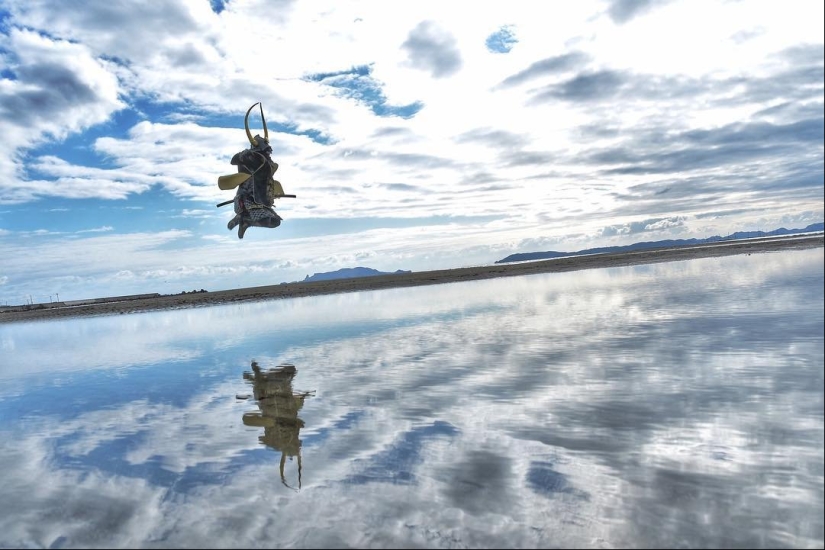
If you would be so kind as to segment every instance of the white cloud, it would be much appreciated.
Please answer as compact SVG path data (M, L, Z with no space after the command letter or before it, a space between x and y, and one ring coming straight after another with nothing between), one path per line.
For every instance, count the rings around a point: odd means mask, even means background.
M0 44L7 52L2 59L5 70L14 73L14 79L0 79L0 96L3 106L0 110L3 130L0 134L0 143L4 152L0 157L0 170L13 177L1 181L0 188L4 195L15 190L12 182L23 173L15 152L53 139L62 140L70 134L106 121L112 113L125 107L118 97L118 82L107 66L88 46L63 40L53 40L34 31L11 28L9 33L0 35Z

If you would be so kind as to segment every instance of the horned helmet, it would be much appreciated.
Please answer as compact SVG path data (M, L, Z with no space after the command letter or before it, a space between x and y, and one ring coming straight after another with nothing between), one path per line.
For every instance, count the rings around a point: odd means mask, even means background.
M252 150L258 152L266 154L270 154L272 150L268 140L268 131L261 103L258 102L254 104L247 110L244 121L246 134L252 146ZM250 131L248 121L249 114L255 106L259 106L263 125L264 136L257 135L253 137Z

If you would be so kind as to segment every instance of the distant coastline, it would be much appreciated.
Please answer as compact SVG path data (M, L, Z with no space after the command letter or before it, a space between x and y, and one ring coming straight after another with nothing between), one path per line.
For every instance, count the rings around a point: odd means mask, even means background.
M432 271L395 273L371 276L303 282L283 283L267 286L209 292L196 291L172 295L140 295L115 298L103 298L79 305L23 309L9 306L0 308L0 323L56 319L92 315L111 315L156 310L199 307L245 301L253 301L383 289L469 281L499 277L571 271L576 270L625 266L723 256L816 248L822 247L825 240L823 233L814 234L714 242L696 245L584 255L517 263L497 264Z
M725 236L713 236L705 238L677 239L654 241L646 241L620 246L613 246L587 249L574 252L561 252L553 251L520 253L512 254L495 262L497 264L544 259L549 259L590 254L615 253L638 250L660 248L669 248L683 246L690 246L737 240L816 233L825 231L825 223L819 222L808 226L802 229L792 229L780 228L770 231L760 231L738 232Z

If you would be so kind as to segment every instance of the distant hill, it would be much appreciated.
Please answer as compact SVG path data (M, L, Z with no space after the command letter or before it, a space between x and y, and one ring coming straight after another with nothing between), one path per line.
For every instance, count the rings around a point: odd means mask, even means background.
M303 282L307 282L329 280L347 278L353 278L392 274L409 273L411 271L399 270L392 272L382 272L371 268L361 267L343 268L336 271L329 272L317 273L311 276L306 276Z
M594 248L582 250L575 252L561 252L551 251L513 254L495 262L497 264L531 260L548 259L589 254L612 253L663 247L675 247L693 245L723 241L806 233L825 231L825 224L820 222L810 225L803 229L789 229L781 228L767 232L759 231L737 232L725 237L715 236L702 239L683 239L640 242L628 245Z

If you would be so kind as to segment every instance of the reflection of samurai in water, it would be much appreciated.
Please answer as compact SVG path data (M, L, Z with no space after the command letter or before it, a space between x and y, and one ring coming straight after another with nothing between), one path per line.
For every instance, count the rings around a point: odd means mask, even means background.
M291 488L286 482L284 471L286 458L297 457L298 469L298 489L301 485L301 441L298 434L305 423L298 416L298 411L302 408L305 398L315 393L313 392L293 392L292 381L297 371L294 365L283 365L263 371L256 362L251 362L252 372L244 371L243 378L252 383L254 396L261 412L251 412L243 414L243 423L248 426L264 427L264 434L258 438L260 442L281 452L280 469L281 480L284 485Z

